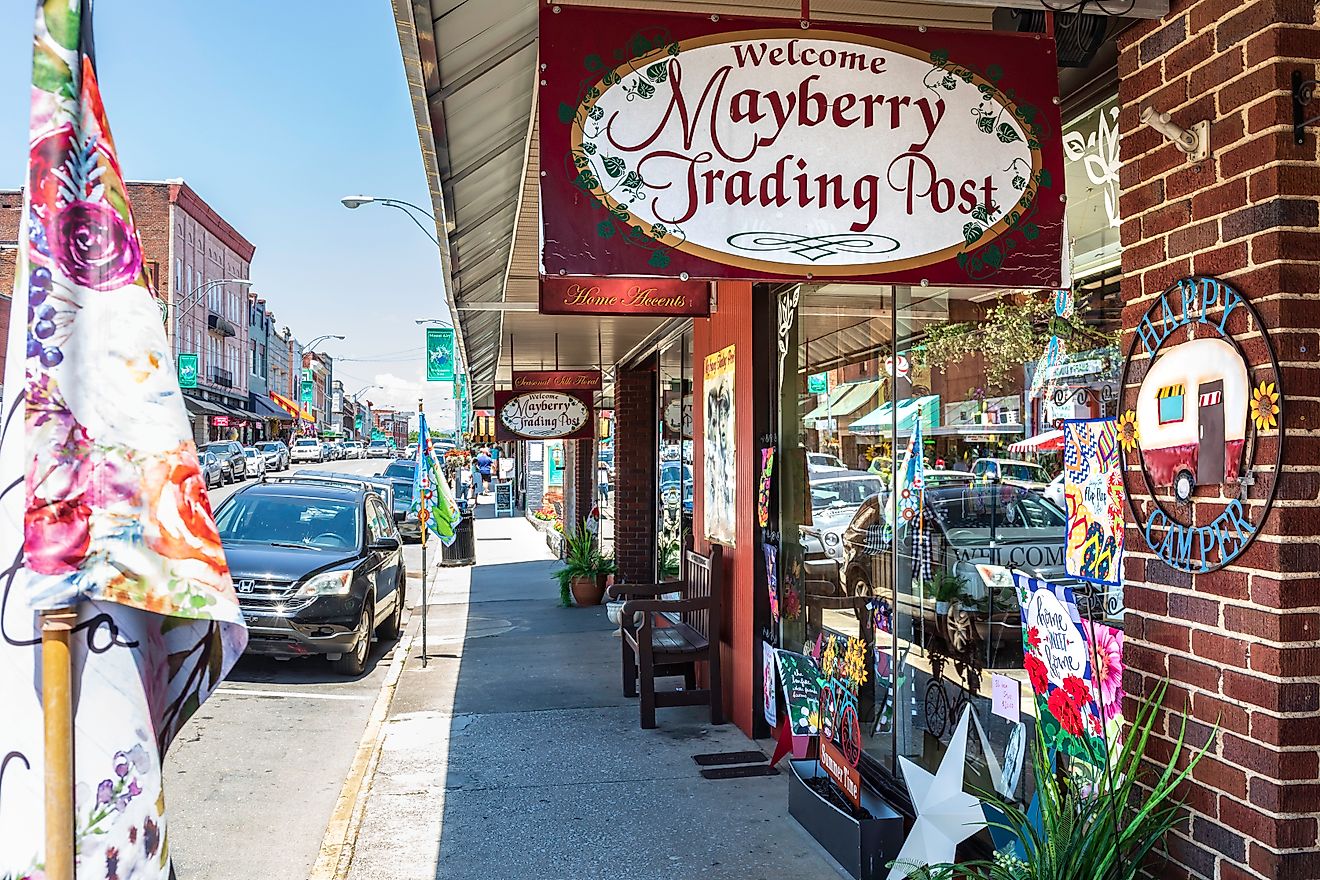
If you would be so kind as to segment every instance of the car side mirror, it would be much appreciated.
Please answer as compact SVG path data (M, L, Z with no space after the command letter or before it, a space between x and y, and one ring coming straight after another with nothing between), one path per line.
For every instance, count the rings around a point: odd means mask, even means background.
M373 551L381 551L386 552L400 549L401 543L397 537L387 536L378 539L369 545L369 549Z

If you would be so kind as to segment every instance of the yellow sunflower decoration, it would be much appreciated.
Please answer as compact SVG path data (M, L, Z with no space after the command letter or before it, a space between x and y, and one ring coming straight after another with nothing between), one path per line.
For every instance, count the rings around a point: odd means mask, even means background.
M1275 383L1267 382L1263 382L1252 392L1251 407L1251 414L1252 420L1258 430L1269 430L1275 428L1278 423L1277 417L1280 411L1279 404L1279 394Z
M1136 421L1136 413L1132 410L1128 410L1119 416L1117 425L1119 440L1125 452L1131 452L1138 444L1140 437Z

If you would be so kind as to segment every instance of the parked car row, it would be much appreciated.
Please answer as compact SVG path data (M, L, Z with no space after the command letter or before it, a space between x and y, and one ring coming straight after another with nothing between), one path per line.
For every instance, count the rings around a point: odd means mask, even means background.
M247 448L237 441L215 441L199 447L199 459L205 483L208 488L254 477L262 477L268 472L287 470L291 461L290 449L281 441L265 441Z

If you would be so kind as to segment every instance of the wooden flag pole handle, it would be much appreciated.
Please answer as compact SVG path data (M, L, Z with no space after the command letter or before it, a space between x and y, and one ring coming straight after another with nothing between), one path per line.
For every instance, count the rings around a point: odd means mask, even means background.
M77 620L77 613L72 607L41 612L42 666L42 690L44 725L45 841L45 877L49 880L74 880L74 775L71 635Z

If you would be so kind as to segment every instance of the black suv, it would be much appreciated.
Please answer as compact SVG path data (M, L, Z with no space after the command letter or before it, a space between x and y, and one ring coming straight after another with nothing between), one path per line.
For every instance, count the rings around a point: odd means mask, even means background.
M233 476L237 479L244 479L248 476L247 463L242 444L236 441L216 441L204 445L201 449L214 454L218 457L228 462Z
M382 495L368 485L326 480L280 478L243 487L226 499L216 511L216 521L249 632L249 652L279 656L325 655L343 674L360 675L365 669L374 633L394 639L401 629L407 574L398 529Z

